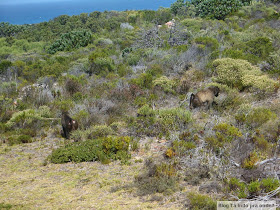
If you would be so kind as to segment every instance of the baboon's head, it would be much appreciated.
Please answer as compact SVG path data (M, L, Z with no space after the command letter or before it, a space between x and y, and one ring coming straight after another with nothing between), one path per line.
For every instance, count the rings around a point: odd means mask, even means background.
M196 108L202 105L201 104L201 103L198 97L192 93L190 99L190 109Z
M215 86L213 87L208 88L214 92L212 93L216 96L214 97L218 97L220 90L218 87Z

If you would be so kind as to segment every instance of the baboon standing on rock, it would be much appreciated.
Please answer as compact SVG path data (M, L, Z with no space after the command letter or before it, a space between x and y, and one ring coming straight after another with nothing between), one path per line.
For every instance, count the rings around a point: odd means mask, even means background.
M203 106L206 102L207 104L208 109L211 107L214 102L214 97L216 97L219 95L220 89L217 87L210 87L208 88L200 91L195 94L192 93L190 99L190 109L197 108L195 107Z
M77 121L74 120L70 117L68 112L67 111L63 111L62 114L61 118L61 122L63 130L63 137L66 137L64 138L69 139L70 135L70 133L72 130L76 130L78 129L78 125Z

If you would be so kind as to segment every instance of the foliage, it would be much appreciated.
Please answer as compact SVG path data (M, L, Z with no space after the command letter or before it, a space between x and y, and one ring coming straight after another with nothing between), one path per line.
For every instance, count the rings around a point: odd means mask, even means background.
M158 78L153 81L153 88L158 88L162 89L165 93L170 93L175 94L175 90L174 89L176 85L176 83L172 80L166 77L167 76L163 76L159 78Z
M17 112L12 115L12 117L6 124L7 127L18 127L23 128L29 126L29 127L32 126L45 118L51 117L50 116L50 108L46 106L42 106L35 110L33 109L29 109Z
M151 109L148 105L143 105L137 112L137 118L133 122L129 122L130 127L136 129L136 132L143 135L144 134L151 136L164 135L169 135L173 131L177 131L186 128L187 124L192 121L191 113L185 109L179 108L163 109L155 110Z
M130 83L133 84L134 84L142 88L143 89L150 89L152 86L153 77L152 74L148 73L141 73L139 77L131 80Z
M140 195L144 195L156 193L160 193L171 194L176 191L178 190L178 176L176 168L176 164L172 163L156 162L151 159L149 159L145 161L144 172L139 175L138 174L135 178L136 186L138 187Z
M192 120L191 113L188 111L184 109L180 108L172 108L168 109L159 109L158 111L157 118L157 122L160 129L163 133L167 134L171 131L174 131L182 129Z
M260 182L258 181L252 181L248 186L248 190L250 194L255 194L259 193L260 189Z
M243 160L245 161L242 162L242 167L248 169L252 169L256 167L255 165L259 159L258 154L254 151L252 152L251 152L247 158Z
M61 35L60 39L56 40L49 48L48 51L50 54L54 54L58 51L65 51L63 50L69 51L73 49L78 49L78 48L87 46L91 41L91 32L90 32L86 30L81 30L83 31L74 31L67 33Z
M7 69L11 66L12 66L12 62L11 62L7 60L4 60L0 62L0 75L4 73L6 73Z
M240 130L234 126L226 123L221 123L219 124L214 126L213 129L215 131L215 135L210 136L205 139L209 146L211 148L218 153L225 143L230 143L235 139L236 139L243 136Z
M263 74L258 67L252 65L247 61L239 59L223 58L222 59L218 59L213 62L213 66L215 67L217 76L215 79L219 82L233 88L237 88L241 90L245 88L254 88L263 91L273 91L277 82L271 79L266 75Z
M194 142L192 141L176 140L172 142L172 147L168 148L166 152L165 153L166 157L171 158L174 156L184 156L188 150L190 150L196 148L196 146Z
M27 135L21 135L17 136L12 136L8 137L7 142L10 145L12 145L24 143L31 143L32 141L32 140L31 136Z
M149 117L154 117L156 112L151 108L150 109L149 105L146 104L144 105L140 108L137 110L137 114L138 116Z
M212 51L217 50L219 46L219 42L215 39L211 37L198 37L193 41L196 41L194 42L200 46L200 48L204 48L206 47L210 49Z
M250 107L247 107L245 105L240 107L235 116L235 120L236 119L238 123L245 123L247 126L255 128L259 127L268 121L274 119L276 119L276 114L269 109L267 108L262 107L252 108L249 111L248 108Z
M181 9L185 6L189 5L188 1L182 0L177 0L177 1L171 4L170 8L172 12L172 13L176 15L179 11Z
M206 195L196 194L198 193L192 193L192 192L187 195L189 196L187 196L190 202L190 208L196 210L204 209L211 210L215 210L217 207L216 201L215 201L210 197Z
M128 151L129 145L132 138L124 136L122 137L108 137L100 139L87 140L82 142L75 142L54 150L53 151L49 158L52 163L56 163L62 164L60 163L75 162L81 162L100 161L106 164L113 160L120 160L124 163L130 159L130 155Z
M274 49L271 40L267 37L258 37L245 43L245 52L249 54L252 54L261 59L264 60L268 57L270 53L274 51Z
M102 137L106 137L106 136L114 134L114 133L111 127L110 127L106 125L94 125L96 126L91 126L88 130L87 128L88 137L86 138L91 139L93 139Z
M261 188L265 191L263 192L268 193L276 189L280 186L280 183L278 179L272 178L265 178L267 179L262 179L261 184Z
M239 10L242 6L243 5L241 1L239 0L229 0L231 1L225 0L194 0L190 2L196 7L196 14L201 17L207 17L215 19L221 20L225 19L226 16L234 12Z
M0 37L10 37L14 36L19 33L22 32L23 32L29 27L26 25L13 25L9 23L5 22L0 22Z

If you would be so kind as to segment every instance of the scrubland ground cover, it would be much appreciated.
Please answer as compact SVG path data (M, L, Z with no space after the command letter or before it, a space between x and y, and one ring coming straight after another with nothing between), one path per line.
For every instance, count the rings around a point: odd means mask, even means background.
M112 11L85 13L75 16L62 15L48 22L21 26L0 23L0 180L0 208L29 209L61 208L126 209L216 209L216 200L228 200L261 196L279 187L279 180L271 168L279 163L280 107L280 62L279 1L230 1L214 0L185 2L178 0L168 8L161 8L156 11L147 10L118 12ZM210 86L220 87L220 94L212 108L208 110L203 107L189 110L190 95ZM61 111L67 111L79 124L79 129L71 132L70 141L62 138L60 121ZM164 24L171 20L171 28Z

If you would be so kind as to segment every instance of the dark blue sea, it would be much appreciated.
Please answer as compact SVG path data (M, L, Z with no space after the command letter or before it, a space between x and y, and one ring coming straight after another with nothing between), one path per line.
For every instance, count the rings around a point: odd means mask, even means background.
M33 0L27 0L25 3L25 0L0 0L0 22L8 22L12 24L30 24L48 21L58 16L66 14L67 15L77 15L81 13L90 13L94 11L106 11L114 10L118 11L133 10L140 10L147 9L156 10L160 7L170 7L171 4L177 0L37 0L35 4Z

